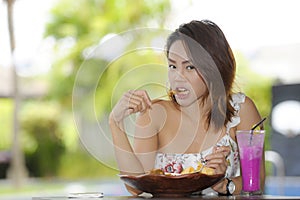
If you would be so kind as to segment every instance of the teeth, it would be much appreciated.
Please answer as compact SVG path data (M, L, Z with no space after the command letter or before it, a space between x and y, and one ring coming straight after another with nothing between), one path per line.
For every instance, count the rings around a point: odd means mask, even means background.
M179 94L187 94L189 91L185 88L176 88L176 93Z
M179 92L184 92L188 90L184 88L183 88L177 88L178 93Z

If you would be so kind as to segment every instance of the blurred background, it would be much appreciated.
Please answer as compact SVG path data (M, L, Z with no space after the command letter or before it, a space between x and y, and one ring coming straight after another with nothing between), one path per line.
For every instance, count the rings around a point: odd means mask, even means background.
M262 1L257 0L247 1L231 0L227 1L179 0L54 0L1 0L0 5L0 198L22 198L36 195L59 194L72 191L83 192L90 190L104 191L108 194L127 194L118 177L107 125L107 117L112 107L121 94L128 89L145 88L150 90L151 98L165 94L166 73L164 55L162 49L165 36L181 24L192 20L210 19L220 26L232 47L237 63L236 91L242 91L254 100L262 116L268 117L265 127L267 131L266 142L267 175L266 192L270 194L300 195L300 170L299 144L300 125L299 121L300 111L300 29L297 24L300 17L296 0ZM158 49L146 49L147 45ZM146 79L148 84L142 84Z

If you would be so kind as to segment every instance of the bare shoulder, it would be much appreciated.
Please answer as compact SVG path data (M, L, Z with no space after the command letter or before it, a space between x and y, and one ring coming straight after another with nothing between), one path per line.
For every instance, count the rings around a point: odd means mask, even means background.
M157 131L161 129L164 125L168 115L171 109L171 104L172 102L164 100L156 100L152 102L152 104L151 108L146 110L145 112L139 113L136 123L140 126L145 127L149 127L147 128L155 130Z
M246 96L245 98L245 102L241 104L241 107L239 113L240 119L240 123L237 127L238 129L243 130L248 130L252 128L253 124L258 123L256 122L260 121L261 117L257 108L253 100L250 98Z
M250 109L256 109L256 106L254 102L250 97L246 96L245 97L245 101L242 105L241 103L241 110Z
M159 109L163 109L161 108L168 110L168 111L175 110L176 108L175 104L172 101L168 100L156 100L152 102L152 108L154 108L155 110Z

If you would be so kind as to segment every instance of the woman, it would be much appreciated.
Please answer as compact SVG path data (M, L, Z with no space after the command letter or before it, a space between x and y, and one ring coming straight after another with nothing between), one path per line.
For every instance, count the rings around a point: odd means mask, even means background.
M146 91L142 90L127 91L113 109L110 118L110 123L117 160L121 173L126 174L141 174L157 168L169 173L179 173L189 166L196 167L197 163L202 162L214 170L214 174L225 174L226 178L211 187L220 194L228 195L241 193L242 183L236 138L236 130L248 130L261 119L256 107L250 98L241 93L233 93L232 88L236 71L235 61L232 51L221 29L211 21L204 20L202 21L193 21L182 25L169 36L166 46L166 54L169 66L168 75L171 101L157 100L151 101ZM136 126L133 149L124 130L123 119L134 113L139 113L136 122ZM265 170L263 160L261 168L261 182L264 186ZM135 195L142 193L128 186L128 190Z

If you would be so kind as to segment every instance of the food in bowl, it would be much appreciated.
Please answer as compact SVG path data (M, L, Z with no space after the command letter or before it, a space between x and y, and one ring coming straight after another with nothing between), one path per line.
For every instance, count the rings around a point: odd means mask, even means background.
M149 174L164 175L172 175L176 176L181 175L195 173L201 173L207 175L213 175L214 173L214 169L207 167L203 164L200 162L199 162L196 169L195 168L191 166L187 167L180 172L182 173L171 173L165 172L161 169L154 169L150 170Z
M155 197L189 197L215 184L219 181L224 178L224 174L216 174L208 175L203 173L210 173L215 170L207 167L205 168L203 167L202 171L193 171L192 167L187 170L191 173L183 174L175 174L165 173L160 169L154 169L147 173L140 175L136 176L128 175L120 175L121 180L125 182L128 185L138 190L152 194Z

